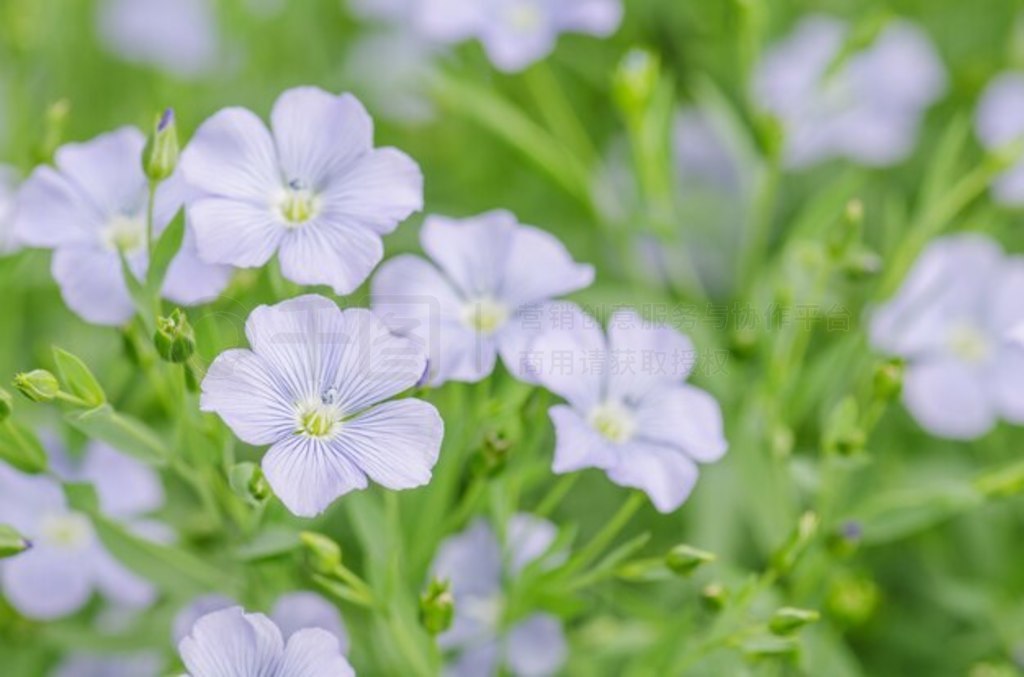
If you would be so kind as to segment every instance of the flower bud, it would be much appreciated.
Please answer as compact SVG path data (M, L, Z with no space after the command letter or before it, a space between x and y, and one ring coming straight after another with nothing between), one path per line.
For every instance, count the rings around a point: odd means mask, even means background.
M827 608L831 616L848 625L860 625L869 619L877 608L880 598L880 593L876 584L871 580L862 576L849 574L845 574L838 577L830 584L826 599Z
M613 93L620 108L628 114L641 114L648 106L652 98L660 76L660 64L657 55L647 50L635 48L629 51L619 63L613 77Z
M725 587L718 583L711 583L703 588L701 592L701 603L710 611L717 612L724 608L728 600L728 591Z
M419 613L421 625L432 635L441 634L451 626L454 614L454 598L451 591L449 581L436 579L430 581L426 590L421 594Z
M780 636L792 635L802 627L817 622L820 618L819 611L789 607L783 607L776 610L769 621L769 629L771 633Z
M668 568L678 575L683 576L690 576L699 566L715 561L715 554L695 548L686 544L681 544L672 548L665 557L665 563Z
M242 498L251 505L256 506L263 504L271 495L271 490L259 466L250 462L244 462L234 465L229 471L229 482L232 489Z
M808 546L817 534L820 522L819 517L813 512L806 512L799 519L796 527L784 545L774 555L772 561L772 568L780 575L788 573L794 566Z
M169 316L157 318L157 329L154 337L154 341L157 351L164 360L174 363L184 363L194 354L196 346L194 332L188 321L186 314L180 308L176 308Z
M474 459L474 469L479 473L486 476L493 477L501 473L507 464L512 445L510 441L501 431L489 431L485 435L481 449Z
M28 549L32 544L13 528L7 525L0 524L0 559L16 555Z
M327 576L333 576L341 564L342 556L340 547L335 541L319 533L308 531L304 531L299 534L299 539L306 552L309 565L314 572Z
M25 373L20 373L15 376L13 382L14 387L26 397L35 402L47 402L53 400L61 390L58 380L51 372L42 369L38 369Z
M863 537L863 526L859 521L853 520L847 520L837 529L831 534L828 540L828 546L830 551L837 556L850 556L857 550Z
M843 399L832 411L828 417L823 434L823 447L827 453L848 456L862 451L866 443L866 435L860 424L860 411L855 399L851 396Z
M153 134L148 141L144 157L146 175L151 181L158 182L165 180L172 175L178 162L179 152L179 145L173 108L168 108L158 117Z
M741 644L741 648L746 658L753 661L769 659L791 659L798 654L799 646L796 640L790 637L782 637L771 635L764 635L747 640Z
M0 423L6 421L10 416L13 410L13 399L11 394L6 390L0 387Z
M901 393L905 368L902 360L892 359L881 363L876 367L873 379L873 394L877 400L888 402L896 398Z

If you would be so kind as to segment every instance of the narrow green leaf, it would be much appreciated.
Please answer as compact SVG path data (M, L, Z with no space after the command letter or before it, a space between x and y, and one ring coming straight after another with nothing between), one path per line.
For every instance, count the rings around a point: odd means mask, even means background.
M71 393L80 398L93 407L99 406L107 400L102 387L85 363L78 357L54 345L53 350L54 360L64 385Z
M18 532L13 528L4 524L0 524L0 559L12 556L21 553L29 547L28 541Z
M184 212L179 212L159 237L155 245L152 258L147 272L146 287L148 298L157 297L163 286L164 279L171 262L180 249L184 235Z
M40 473L47 468L47 454L35 433L30 429L9 419L0 425L0 459L21 471L32 474Z
M300 548L299 534L291 529L281 526L270 526L258 533L253 539L239 547L236 552L238 559L245 561L253 561L273 558L288 554Z
M63 487L68 504L73 510L89 514L93 514L98 511L99 501L94 487L91 483L79 482L74 483L65 483Z
M170 455L170 451L158 434L139 420L115 411L108 403L87 411L70 413L65 417L68 423L88 436L108 443L123 452L153 465L164 465Z

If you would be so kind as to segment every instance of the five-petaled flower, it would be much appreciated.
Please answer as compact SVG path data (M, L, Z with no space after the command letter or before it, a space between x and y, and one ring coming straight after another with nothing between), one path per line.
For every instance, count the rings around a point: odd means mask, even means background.
M557 533L555 525L545 519L522 513L511 516L507 525L504 549L487 522L479 518L464 531L445 540L440 546L432 568L436 578L450 581L455 600L455 615L452 627L438 637L439 646L455 654L445 673L453 677L484 677L497 674L504 667L517 677L536 677L555 674L566 661L568 650L560 619L550 614L539 611L510 619L504 596L504 581L516 578L530 564L540 562L542 566L555 566L565 559L565 552L551 552Z
M366 488L369 479L391 489L407 489L427 484L437 459L444 426L434 406L414 398L384 402L417 384L425 370L426 358L421 347L411 340L393 335L377 317L365 309L340 310L335 303L319 295L305 295L275 305L257 307L246 321L246 332L251 348L225 351L215 359L202 383L201 409L218 414L244 442L271 446L261 465L273 490L292 513L303 517L319 514L336 498L352 490Z
M610 317L607 339L596 322L574 307L577 319L566 327L546 330L532 341L531 352L537 356L536 377L546 388L568 400L548 411L555 427L556 445L553 468L557 474L593 467L601 469L618 485L642 489L660 512L672 512L686 500L698 477L698 464L718 461L727 449L720 406L710 394L683 382L693 368L695 353L689 339L671 327L647 322L630 310L620 310Z
M360 286L383 257L382 236L393 231L400 222L423 207L423 179L417 163L394 148L373 148L373 122L359 101L349 94L337 96L311 86L285 91L272 107L271 132L253 112L242 108L224 108L202 124L182 155L181 170L191 185L202 193L188 205L200 254L205 260L243 267L262 267L277 251L283 277L302 285L329 285L338 294L348 294Z
M372 308L396 333L407 335L426 345L430 358L429 382L436 385L448 380L476 382L492 372L499 352L508 370L524 376L523 352L550 299L588 286L594 278L592 266L575 263L566 249L554 236L536 228L518 224L515 217L507 211L494 211L460 221L437 216L428 217L421 231L421 245L437 266L414 255L399 256L386 262L375 276L372 285Z
M336 636L321 628L305 628L291 634L285 639L277 625L261 613L245 613L241 607L235 606L207 614L196 622L187 637L180 642L179 651L189 677L345 677L352 677L355 673L343 655Z
M43 166L35 170L20 188L15 215L15 236L22 244L53 249L52 271L67 305L87 322L105 325L121 325L130 319L135 311L123 272L122 255L135 278L143 279L150 264L146 245L148 183L141 160L146 139L139 129L124 127L83 143L67 144L56 151L55 167ZM187 228L182 246L168 268L163 287L163 296L177 303L190 306L212 300L226 287L232 271L228 266L206 264L198 257L191 228ZM153 218L154 237L167 227L188 198L188 189L177 173L157 188Z
M870 324L870 341L876 348L908 360L902 389L904 403L921 426L933 434L954 439L974 439L989 431L1000 417L1016 423L1024 423L1024 352L1012 343L1010 333L1024 318L1024 257L1007 257L996 242L981 234L959 234L936 239L922 253L894 297L876 310Z

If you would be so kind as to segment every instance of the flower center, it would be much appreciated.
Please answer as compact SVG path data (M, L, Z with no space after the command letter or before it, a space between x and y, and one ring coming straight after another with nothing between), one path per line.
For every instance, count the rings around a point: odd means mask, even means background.
M500 592L485 596L469 597L462 602L465 616L479 623L485 627L494 630L498 630L505 608L505 598Z
M318 398L312 398L300 404L297 409L297 428L296 433L315 438L328 438L333 436L341 426L344 416L337 403L339 394L335 388L330 388Z
M956 324L951 330L947 338L947 344L951 352L960 359L966 362L976 364L985 361L991 353L991 344L985 335L974 325L967 323Z
M278 211L288 227L295 228L315 217L320 212L320 198L306 187L304 183L298 180L294 180L289 183L287 188L283 190L276 204Z
M493 333L504 325L508 318L509 311L506 305L490 297L483 297L466 303L462 309L462 321L464 325L479 333L487 335Z
M610 441L617 444L625 442L632 438L636 427L633 415L627 408L616 402L605 402L594 407L589 414L589 423L597 432Z
M113 217L101 232L101 237L104 244L109 250L129 253L134 251L143 245L146 225L144 220L137 216L120 214Z
M519 2L505 9L503 13L504 22L514 30L521 33L529 33L537 31L540 27L543 21L543 17L538 7L530 2Z
M92 526L87 517L79 513L73 512L59 514L49 514L42 517L39 530L40 539L49 544L62 548L74 550L82 550L91 542L93 534Z

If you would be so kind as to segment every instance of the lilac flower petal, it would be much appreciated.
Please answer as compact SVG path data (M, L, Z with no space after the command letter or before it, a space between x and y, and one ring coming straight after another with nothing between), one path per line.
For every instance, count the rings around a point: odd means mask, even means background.
M884 102L889 106L911 111L929 105L946 91L947 77L941 60L927 34L914 24L904 20L895 20L888 23L869 48L852 59L849 65L850 76L863 90L870 93L873 100Z
M29 246L44 247L94 245L97 231L103 226L104 217L70 182L51 167L41 166L34 171L20 188L17 207L14 218L14 236L21 242Z
M588 411L605 397L604 387L608 370L608 347L599 324L574 304L564 303L557 319L557 326L544 332L533 341L530 351L537 380L552 392L564 398L580 411Z
M206 615L195 623L190 634L179 645L182 661L192 677L243 677L253 675L277 675L282 665L285 649L281 634L271 621L261 614L245 614L240 607L232 607Z
M640 489L646 493L657 510L663 513L673 512L685 502L696 483L698 476L698 466L684 454L666 447L639 442L630 442L620 450L618 462L606 470L610 480L622 486Z
M98 655L79 652L70 653L57 667L52 677L158 677L162 674L163 659L159 653L147 651L128 654Z
M553 236L539 229L522 225L515 232L507 255L502 282L502 298L513 307L542 301L573 292L588 286L594 281L594 268L589 265L575 263L565 246Z
M988 85L983 93L977 109L975 124L978 136L984 146L991 150L997 150L1012 143L1024 134L1024 73L1014 72L1006 72L995 77Z
M433 576L451 581L453 593L457 596L484 597L497 593L501 590L502 556L500 544L488 524L482 518L477 518L464 532L446 538L440 546L432 566Z
M82 143L71 143L60 147L55 154L55 165L80 190L82 195L103 215L117 214L129 207L139 207L141 198L145 191L145 181L141 161L145 138L141 131L133 127L123 127Z
M157 596L157 590L151 583L127 568L112 556L101 544L97 542L95 550L90 557L95 585L105 598L118 605L131 608L143 608L152 604Z
M335 636L342 654L347 653L349 642L347 632L337 607L319 594L309 591L298 591L282 595L276 602L270 617L280 630L287 641L292 635L305 628L320 628Z
M435 118L436 110L426 85L434 70L432 60L438 47L417 36L399 29L361 37L352 46L347 55L345 72L347 80L352 81L354 89L364 96L376 113L388 119L412 125L427 123Z
M282 677L354 677L355 673L343 655L337 638L327 631L320 628L306 628L295 633L288 639L282 663L277 676Z
M1024 390L1021 386L1024 380L1024 350L1017 346L1004 346L998 353L991 370L991 381L992 397L1000 415L1007 420L1016 424L1024 424Z
M489 640L471 646L458 655L451 663L445 666L443 673L445 677L478 677L495 675L499 664L500 648L496 640Z
M176 614L172 626L172 638L175 645L179 644L183 639L189 635L193 627L198 620L210 613L232 607L239 606L235 600L220 594L208 594L196 598L188 605Z
M562 474L592 467L607 468L616 462L617 456L611 444L603 437L574 409L565 405L557 405L549 409L549 414L555 429L555 448L552 469L555 473Z
M302 517L313 517L321 513L335 500L350 491L364 489L369 485L366 474L331 442L299 435L292 435L275 443L263 458L262 469L275 494L293 514Z
M872 317L869 332L871 345L890 353L906 357L931 354L940 350L950 328L955 322L974 317L979 313L992 275L1001 269L1002 252L997 244L987 237L968 233L936 239L922 253L909 272L895 297L877 309Z
M282 186L277 154L271 135L261 120L249 110L237 108L224 108L208 119L200 126L181 156L181 170L187 182L209 195L247 201L254 207L265 207L271 194Z
M279 255L282 275L293 282L304 285L329 284L337 295L349 294L356 290L366 279L383 257L383 244L377 234L361 226L341 225L321 219L287 233L281 243Z
M510 556L509 569L512 575L518 574L522 569L547 553L557 537L558 529L552 522L536 516L524 513L518 513L511 517L507 525L507 550Z
M8 524L24 534L30 535L35 534L40 517L47 514L66 512L66 500L61 485L49 476L43 475L27 475L0 461L0 523Z
M349 94L335 95L315 87L296 87L281 94L275 103L271 115L271 126L285 185L297 180L314 189L321 189L351 166L357 159L371 151L373 140L373 122L359 100ZM325 143L324 139L331 139L332 143Z
M457 43L472 37L485 18L485 3L468 3L463 0L422 0L419 4L419 9L415 16L417 29L432 41L447 43Z
M58 249L54 253L51 266L52 274L60 287L62 298L70 309L90 323L111 326L123 325L131 319L135 311L123 275L121 262L116 253L97 248L80 248Z
M201 75L215 65L218 51L218 34L214 9L209 0L176 0L170 3L159 0L103 0L99 6L97 28L103 47L127 61L154 65L180 77L191 78Z
M180 251L171 262L167 271L162 292L165 297L175 303L187 306L199 305L215 300L229 284L234 270L226 265L207 263L200 258L195 234L191 228L187 228Z
M509 14L521 12L530 13L527 19L508 17L492 18L483 25L479 38L491 62L500 70L512 73L521 71L533 63L547 57L554 49L558 35L557 29L546 9L539 7L531 0L522 0L498 11ZM519 25L515 25L515 21L524 21Z
M344 224L357 223L382 235L392 232L399 223L423 208L423 175L417 163L405 153L393 148L380 148L369 151L350 164L323 193L324 217Z
M903 398L905 405L920 425L932 434L953 439L975 439L985 434L994 426L996 419L996 408L985 382L986 377L981 369L950 359L937 359L911 364L906 371L903 390Z
M493 295L501 288L506 259L515 237L517 222L514 215L507 211L497 210L466 219L451 219L439 216L429 216L422 227L420 238L424 250L443 270L464 296Z
M263 266L269 261L285 236L287 231L268 208L239 199L203 198L190 205L189 218L196 237L196 245L200 258L209 263L228 264L242 268Z
M518 677L542 677L556 674L565 663L568 656L568 646L560 621L555 617L547 614L539 613L530 616L513 627L508 634L505 648L506 660L513 673Z
M0 570L0 579L3 583L3 591L7 601L25 616L42 621L57 619L70 614L83 607L89 599L93 589L91 577L92 569L88 561L69 556L68 550L36 542L32 548L5 561Z
M418 399L404 399L381 404L344 423L341 432L334 441L335 448L375 482L390 489L409 489L425 485L430 481L432 469L437 461L444 430L443 422L434 406Z
M153 469L139 461L116 450L105 443L93 441L88 444L82 464L80 476L82 480L92 483L97 491L101 509L105 515L117 518L126 518L150 512L162 506L165 498L164 489L159 476Z
M680 385L657 389L641 403L636 412L637 437L642 440L670 446L686 453L690 458L701 463L711 463L721 459L729 446L724 435L721 409L717 401L707 392L688 385Z
M1013 206L1024 204L1024 162L1019 162L1000 174L993 182L991 188L995 201L1001 204Z
M986 327L996 336L1002 336L1024 321L1024 256L1012 256L1006 258L998 270L991 275L992 285L989 291L989 300L985 322Z
M613 314L608 323L609 347L609 363L608 384L610 396L631 401L639 401L652 390L664 385L678 384L688 376L696 360L695 348L689 338L670 327L651 323L631 310L622 310Z
M455 320L459 318L461 303L450 282L432 265L420 257L409 255L400 255L385 262L374 276L371 289L373 309L389 328L402 335L417 335L425 341L430 335L432 321Z
M296 425L295 413L292 403L288 398L292 395L286 383L276 376L272 368L263 358L248 350L230 350L219 354L210 367L203 381L200 407L203 411L216 412L240 439L250 444L259 445L270 444L294 432Z
M555 23L563 30L594 35L604 37L611 35L619 28L623 17L623 7L620 0L563 0L553 4L552 8L555 18Z
M20 179L18 172L11 167L0 164L0 257L14 252L22 245L16 236L14 220L16 204Z

